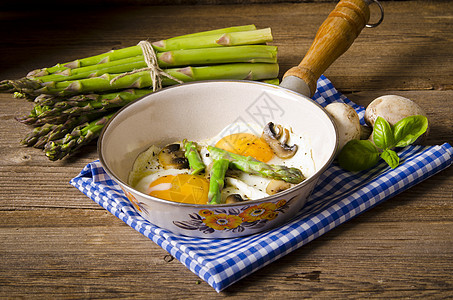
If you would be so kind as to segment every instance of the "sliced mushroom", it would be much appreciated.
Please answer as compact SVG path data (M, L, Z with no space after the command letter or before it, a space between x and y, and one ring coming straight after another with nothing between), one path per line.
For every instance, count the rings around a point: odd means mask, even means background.
M284 159L293 157L297 151L298 147L295 145L289 146L287 143L290 135L288 129L284 128L280 125L276 125L272 122L270 122L264 127L263 131L262 138L266 141L277 156Z
M275 179L270 181L266 188L266 193L270 195L273 195L285 190L291 187L291 184L282 180L275 180Z
M238 194L232 194L228 196L227 195L225 202L227 204L231 204L241 202L245 200Z
M158 157L159 163L166 169L182 169L189 168L189 164L187 159L184 154L184 152L181 148L180 144L171 144L166 146L159 152Z

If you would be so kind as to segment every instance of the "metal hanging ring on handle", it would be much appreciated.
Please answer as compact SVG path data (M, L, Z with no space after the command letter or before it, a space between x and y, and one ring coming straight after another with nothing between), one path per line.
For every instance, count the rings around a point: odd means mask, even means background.
M378 6L380 10L381 15L379 20L375 23L370 24L366 24L366 27L369 28L378 27L376 26L380 25L383 20L384 16L384 10L382 6L379 1L375 0L366 0L367 4L369 5L373 3L376 3Z

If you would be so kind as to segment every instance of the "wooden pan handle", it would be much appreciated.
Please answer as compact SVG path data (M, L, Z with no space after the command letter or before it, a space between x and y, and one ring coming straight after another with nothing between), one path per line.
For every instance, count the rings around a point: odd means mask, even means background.
M306 55L299 65L290 69L284 74L283 78L290 76L295 76L306 82L310 89L311 94L310 97L315 93L317 80L328 67L350 47L361 31L369 21L370 13L367 3L363 0L341 0L320 27L313 42Z

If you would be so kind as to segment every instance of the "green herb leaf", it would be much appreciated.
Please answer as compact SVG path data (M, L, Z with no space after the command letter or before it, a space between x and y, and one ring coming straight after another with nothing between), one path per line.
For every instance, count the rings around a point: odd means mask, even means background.
M419 115L413 115L415 116L410 116L403 119L397 122L393 127L394 136L396 145L396 147L404 147L413 143L420 136L425 133L428 127L428 120L425 116Z
M385 160L390 167L394 169L395 168L399 165L399 158L396 152L392 150L388 149L386 149L380 154L381 158Z
M385 149L394 147L395 143L394 135L392 129L391 125L383 118L381 117L377 117L375 121L373 132L373 140L376 146L382 149Z
M341 167L347 170L352 171L358 171L365 170L372 167L378 163L379 159L379 152L370 140L351 140L343 147L338 157L338 161Z

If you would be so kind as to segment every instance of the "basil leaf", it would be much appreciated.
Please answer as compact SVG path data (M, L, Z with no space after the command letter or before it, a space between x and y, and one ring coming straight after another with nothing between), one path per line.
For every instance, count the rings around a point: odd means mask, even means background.
M399 158L396 152L392 150L386 149L380 155L382 159L386 161L389 166L394 169L395 168L399 165Z
M352 171L358 171L365 170L372 167L378 163L379 159L379 152L370 140L351 140L344 146L339 154L338 158L338 162L341 167L347 170Z
M377 118L374 125L373 132L373 140L376 146L382 149L385 149L394 147L395 143L394 137L391 125L383 118L381 117L377 117Z
M420 136L425 133L428 127L428 120L425 116L419 115L415 115L404 118L396 123L393 127L394 136L396 145L396 147L404 147L409 145L413 143Z

